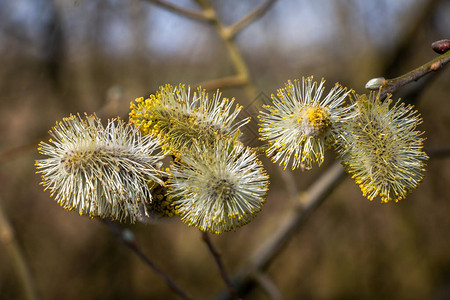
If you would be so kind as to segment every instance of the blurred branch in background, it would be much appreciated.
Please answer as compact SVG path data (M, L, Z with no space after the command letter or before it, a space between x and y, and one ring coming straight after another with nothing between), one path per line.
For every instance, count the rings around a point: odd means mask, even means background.
M402 1L402 7L393 5L404 13L397 13L398 18L392 18L392 11L383 11L395 2L368 0L362 14L355 8L358 1L339 1L327 8L324 1L298 1L302 3L294 8L304 7L311 17L305 19L300 10L291 9L296 1L287 1L278 7L269 20L260 18L272 7L276 0L246 2L251 4L241 4L231 7L235 3L230 3L230 9L216 1L197 0L198 5L188 9L175 4L175 1L145 0L140 2L104 1L97 3L86 1L81 5L75 0L75 5L63 4L64 1L46 0L44 2L54 4L56 11L42 9L43 22L25 18L31 15L22 15L23 20L31 20L32 27L42 27L38 34L40 38L41 51L47 51L38 58L39 70L28 71L34 66L18 55L9 69L6 66L1 74L2 89L5 91L2 96L5 109L1 125L5 126L5 135L14 136L4 140L0 153L0 164L9 163L4 169L3 184L5 198L8 200L8 206L15 209L31 199L39 199L39 205L30 210L27 215L12 214L9 217L20 236L30 236L37 232L48 230L41 222L30 226L17 226L15 222L32 215L36 221L43 216L51 216L50 220L60 217L40 200L49 198L33 191L21 191L24 196L15 198L5 196L13 193L17 186L24 186L24 172L33 173L33 170L26 170L17 157L31 158L38 142L28 142L43 134L47 124L54 124L54 117L78 110L96 111L103 118L119 114L125 117L126 109L120 112L118 106L129 101L129 98L146 92L162 82L170 82L172 79L182 82L198 82L205 79L214 78L201 83L202 87L211 91L219 88L243 88L249 100L255 99L256 83L271 89L279 80L298 74L320 73L321 76L341 76L340 81L358 81L358 85L353 85L359 88L366 80L378 74L391 78L402 74L412 60L426 61L420 47L412 47L415 44L426 45L430 40L441 38L431 22L444 19L436 16L436 5L444 3L444 0ZM253 241L245 239L248 249L256 248L251 259L244 265L246 258L242 253L233 254L233 246L227 245L243 236L230 234L217 240L217 249L227 249L225 255L232 271L232 266L244 266L238 271L234 281L235 289L247 292L253 287L261 287L272 299L283 299L277 285L284 292L287 299L293 298L292 295L306 296L306 298L351 298L362 291L367 293L375 293L375 298L382 296L414 295L414 286L419 280L407 276L424 276L422 291L429 287L436 288L438 280L447 280L438 272L446 272L448 256L440 254L448 251L445 242L423 243L421 250L416 250L413 243L399 266L388 265L389 268L384 268L387 263L378 250L389 240L389 234L394 234L396 229L394 227L405 220L397 220L395 226L382 226L386 236L374 242L378 245L364 252L367 270L356 273L360 281L348 279L356 284L362 284L362 287L328 286L328 295L325 287L331 281L335 282L346 270L339 269L337 275L333 273L333 263L329 264L334 258L328 255L319 261L308 261L308 252L301 246L299 248L292 247L297 242L293 238L317 208L325 201L327 195L344 179L342 168L337 163L324 171L321 177L303 193L299 192L304 182L293 177L291 172L267 165L271 172L281 171L271 189L275 197L281 197L278 203L269 199L267 204L279 209L284 203L295 203L290 216L281 216L279 224L261 223L263 226L274 226L273 233L267 227L248 228L247 234L263 239L268 236L262 245L255 244L256 238ZM144 278L142 279L141 273L147 271L145 265L150 266L154 270L151 262L148 264L148 258L142 253L146 242L151 243L150 238L163 234L174 233L175 237L166 243L169 245L177 245L179 239L184 241L182 247L176 248L176 255L194 258L176 267L178 271L191 274L195 268L196 273L192 274L191 286L199 289L194 292L209 294L215 289L214 284L221 284L219 275L203 279L202 285L197 285L199 276L206 276L202 271L209 270L209 265L198 267L195 247L203 246L194 239L185 244L186 235L192 234L195 239L198 233L184 230L175 226L160 227L151 233L146 230L141 232L145 237L138 246L133 236L130 243L128 233L117 226L115 232L124 244L145 262L134 267L133 270L118 267L115 275L105 275L108 271L95 271L78 265L76 271L82 275L70 282L70 287L60 283L64 280L55 277L55 282L48 283L39 276L39 289L46 298L58 298L58 292L67 292L66 289L81 290L79 287L88 283L93 288L88 292L84 291L86 297L97 298L96 289L105 294L104 280L109 286L113 279L125 284L116 285L110 289L116 298L127 297L117 293L127 289L130 295L140 297L152 293L150 297L154 297L154 290L149 291ZM45 253L46 248L41 245L50 245L58 236L52 238L39 237L26 244L35 272L45 279L55 275L62 279L75 270L72 269L75 263L84 253L78 247L72 247L66 253L57 254L64 257L65 265L50 273L44 258L48 257L48 261L57 261L50 253ZM14 45L26 50L33 47L32 31L27 31L26 26L20 23L20 16L8 24L5 16L11 12L3 7L12 7L5 4L9 0L0 4L0 34L8 28L15 31L7 32L2 41L7 41L0 46L8 63ZM427 100L419 103L427 109L428 118L433 114L441 114L440 124L438 118L434 124L426 123L426 131L434 135L427 140L433 144L433 137L445 143L449 139L441 134L445 130L445 108L433 110L426 106L443 103L446 97L421 99ZM421 234L420 229L427 233L426 239L431 240L433 235L439 236L446 230L444 217L435 212L440 210L445 212L445 195L438 193L441 198L439 209L437 205L430 205L426 214L440 225L437 231L431 224L415 229L410 240L414 242ZM272 267L277 272L269 275L265 272L278 256L277 263L283 264L285 257L292 258L290 251L295 251L295 260L289 261L289 266L297 268L300 263L302 274L308 273L308 278L291 278L291 280L300 281L295 285L299 290L287 290L281 287L290 283L280 281L283 273L289 273L277 265ZM346 15L349 28L336 25L336 30L328 28L329 31L324 36L323 28L309 28L312 34L302 35L302 28L313 22L312 19L318 19L324 23L336 17L335 8L339 7ZM74 244L78 243L85 249L88 244L93 254L95 250L100 252L109 249L101 242L103 238L89 227L89 232L97 234L95 244L83 234L73 235ZM407 92L406 101L416 98L418 94L426 90L425 87L430 86L431 79L440 77L433 74L425 77L416 84L411 84L399 92ZM361 213L361 218L367 218L368 212L346 198L346 201L330 201L330 206L323 206L320 211L327 211L339 207ZM182 16L199 22L206 29L204 32L190 31L172 24L179 25L177 16ZM336 242L327 238L339 236L341 238L349 235L339 235L338 229L345 229L352 220L339 225L343 228L335 228L325 237L327 244L313 254L320 256L326 249L336 247ZM61 217L62 225L51 229L62 236L70 235L73 219ZM125 48L128 42L131 52L115 52L108 48L113 44L105 43L105 38L120 35L116 42ZM426 150L432 159L449 157L449 149L431 148ZM150 3L174 13L172 17L164 15L164 18L158 18L159 10L155 13L145 5ZM409 208L422 212L421 208L429 204L427 199L433 198L432 194L423 201L412 201L408 203ZM261 44L254 43L258 39L258 31L247 30L251 37L243 30L259 20L263 39L259 36ZM252 11L243 17L236 18L237 22L228 22L230 15L235 16L254 3L258 3ZM443 166L429 165L443 174L430 172L428 178L439 177L445 174L446 160L438 163ZM295 23L296 26L281 27L280 24L287 25L279 21L295 14L297 18L303 20ZM356 239L351 242L363 244L352 244L353 253L371 247L366 245L367 240ZM396 272L403 272L405 266L415 265L417 274L409 274L401 279ZM221 70L221 66L228 65L226 55L229 56L233 69L222 78L223 73L213 73ZM170 40L172 47L170 50L157 48L161 45L155 45L155 40ZM302 238L306 238L314 244L321 238L310 237L317 232L302 231ZM197 44L184 47L180 46L180 41L186 43L186 38L177 40L177 34L188 36L189 41L195 41ZM395 289L386 294L376 294L383 283L383 293L389 283L395 285ZM425 191L435 189L440 192L441 187L434 181L433 185L425 182ZM366 20L364 26L372 30L372 35L361 33L361 22L356 21ZM383 33L379 23L386 21L392 34ZM0 294L9 289L7 275L4 275L4 286L0 284ZM357 63L350 63L355 52L363 56L364 60ZM37 129L26 128L23 121L17 121L19 116L27 119L27 124L35 124ZM105 105L99 109L96 103L108 91ZM373 33L379 30L382 42L379 44L374 43ZM67 299L78 299L80 296L78 290L67 294ZM3 230L4 227L13 230L2 222L2 242L9 240L4 238L10 230ZM437 82L439 88L432 91L434 95L442 96L442 82ZM367 57L360 47L369 47L375 55ZM425 217L417 213L417 223L402 226L414 225L418 228ZM205 40L205 32L214 26L213 37ZM384 207L377 211L370 211L369 215L377 215L390 209ZM380 224L372 220L367 223L366 230ZM133 41L126 38L127 26L131 28ZM289 34L281 38L280 31L273 30L277 26ZM205 53L197 49L212 49L205 57L197 58ZM405 206L396 207L392 214L399 214ZM258 44L257 55L247 55ZM20 1L22 10L31 1ZM417 266L412 261L419 256L421 265ZM195 77L195 70L201 68L201 77ZM366 77L362 69L368 68L370 75ZM113 264L110 255L104 264ZM341 69L350 67L354 72L345 72ZM281 199L286 193L292 201ZM429 71L444 64L429 66ZM126 282L123 278L133 278L133 283ZM322 14L314 14L313 10L319 8ZM53 91L47 87L57 86L59 90ZM36 178L27 178L26 186ZM399 249L393 248L398 257L401 256ZM286 256L280 259L280 254L285 249ZM262 70L270 70L271 74L262 74ZM403 78L404 84L414 79ZM387 282L385 274L393 275ZM217 43L214 34L222 39ZM390 80L399 80L408 74ZM169 291L163 284L163 293ZM320 222L324 215L316 216ZM41 269L33 263L40 262ZM306 44L311 38L315 43ZM236 39L242 31L242 39ZM182 22L193 23L182 18ZM446 176L442 176L445 187ZM139 232L139 228L133 228L133 231ZM152 247L152 254L158 250ZM275 185L280 183L285 185L281 187ZM217 250L209 250L214 255ZM368 294L358 295L365 298ZM395 26L389 20L395 20ZM11 145L23 145L14 148ZM433 275L426 278L428 272ZM383 48L390 50L383 53ZM24 261L25 272L27 274L26 265ZM298 178L304 175L295 174ZM76 226L86 220L79 221ZM113 247L117 247L117 243L113 243ZM351 53L346 56L341 53ZM32 95L32 100L26 97ZM310 220L313 224L316 218ZM161 28L168 31L161 32ZM349 42L353 41L353 48ZM35 250L27 246L34 246ZM291 242L291 247L286 247Z
M325 173L304 192L299 194L300 200L300 205L295 210L294 216L293 214L284 225L279 226L277 231L269 236L265 244L258 248L251 257L249 265L244 266L237 274L233 282L240 296L247 294L254 287L255 279L254 274L258 274L266 270L274 259L283 249L292 237L305 222L312 212L324 201L326 197L341 181L344 177L344 172L339 162L335 162L333 166L326 170ZM394 92L403 86L424 76L433 71L437 71L449 61L450 51L414 70L393 80L387 91ZM444 149L433 152L433 156L446 155L448 151ZM384 88L386 82L382 83L381 90L382 95L386 95ZM219 299L228 299L228 297L222 293ZM392 81L387 80L388 83Z
M5 249L7 254L19 280L22 288L24 299L31 300L35 300L39 299L37 292L35 283L34 278L31 272L26 260L23 252L15 236L14 231L5 214L3 210L2 204L2 200L0 197L0 241Z
M412 43L420 30L423 29L424 24L431 19L438 5L444 1L441 0L427 0L418 11L416 17L411 19L406 25L404 24L403 34L400 35L398 41L397 40L395 49L382 58L384 67L381 71L385 76L389 76L403 64L413 51Z
M209 0L196 0L198 4L202 7L202 11L199 12L186 9L182 7L160 0L145 0L158 5L180 15L196 19L205 20L212 23L225 45L234 68L237 75L228 76L221 78L209 80L198 84L207 90L213 90L219 88L238 86L243 86L247 93L248 99L253 99L256 95L256 89L251 81L249 71L244 59L233 41L234 38L238 33L267 12L276 0L269 0L265 2L248 14L233 24L228 26L224 25L220 20L215 10Z
M253 274L253 278L258 285L263 289L272 300L284 300L284 298L276 285L264 272L259 272L261 273L255 273Z
M231 39L242 30L244 29L250 24L255 21L266 13L276 1L277 0L267 0L267 1L261 4L261 5L245 16L238 21L231 25L227 26L223 28L225 38Z
M328 195L343 179L345 173L339 162L336 162L324 172L324 174L317 180L305 191L298 195L297 206L292 209L292 215L267 238L266 242L253 253L248 264L241 268L235 277L233 281L235 287L241 297L247 294L254 286L255 280L261 273L265 272L276 257L286 246L293 236L298 230L307 220L310 215L321 205ZM219 299L228 299L228 295L222 293Z
M171 11L179 15L183 16L197 20L211 21L213 13L211 11L205 10L200 11L187 9L181 6L168 2L164 0L146 0L144 1L152 3L154 4Z

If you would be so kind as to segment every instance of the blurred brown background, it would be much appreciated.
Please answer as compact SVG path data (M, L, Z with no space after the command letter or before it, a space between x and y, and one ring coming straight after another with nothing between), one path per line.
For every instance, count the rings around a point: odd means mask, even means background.
M222 41L211 24L186 18L145 1L117 0L82 1L68 0L0 0L0 203L12 226L35 281L41 299L176 299L163 282L113 235L104 223L64 211L39 185L40 177L35 174L34 160L39 158L36 145L56 122L71 113L96 112L103 117L127 116L130 100L153 93L161 84L196 83L235 74ZM423 183L406 199L398 203L382 204L363 198L359 188L347 177L313 215L274 262L268 272L286 299L450 299L450 293L450 160L446 158L431 158ZM287 80L312 75L327 78L327 88L338 82L363 94L365 83L375 76L396 77L438 56L429 48L432 41L450 37L450 1L408 0L395 1L385 0L303 0L295 1L279 0L261 17L239 33L234 41L247 63L251 78L260 99L265 99ZM145 253L196 299L213 299L224 286L217 269L198 231L175 219L155 224L122 225L134 232ZM266 205L254 221L236 231L212 237L231 274L238 270L253 252L277 227L293 206L276 166L267 159L263 160L271 178L271 186ZM394 96L409 95L406 101L413 101L425 120L420 129L426 131L426 149L441 149L450 147L449 67L403 89ZM23 299L24 295L11 258L0 243L0 299ZM212 1L221 21L230 25L264 1ZM307 188L335 158L329 150L326 165L308 172L293 171L299 190ZM240 86L222 89L224 97L234 97L251 114L259 109L256 103ZM244 299L268 299L266 294L258 288ZM250 144L254 144L255 123L244 136ZM200 9L192 0L175 2L189 9Z

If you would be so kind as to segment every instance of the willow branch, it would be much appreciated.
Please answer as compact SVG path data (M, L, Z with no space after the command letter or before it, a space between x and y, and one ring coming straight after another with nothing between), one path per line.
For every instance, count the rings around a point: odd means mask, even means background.
M224 43L231 61L236 72L235 76L236 76L242 79L238 81L238 85L243 85L249 99L253 99L256 95L256 90L250 81L250 77L247 65L240 52L229 35L229 30L222 23L219 19L216 13L209 0L196 0L202 8L207 11L212 11L211 15L212 17L211 22L217 31Z
M247 84L247 78L242 77L238 75L234 75L232 76L224 77L222 78L209 80L198 84L198 85L207 90L215 90L219 88L232 87L242 86L246 84Z
M264 290L269 296L272 300L284 300L284 298L281 293L277 286L274 283L265 273L260 272L258 273L253 274L253 278Z
M293 209L292 215L283 224L278 227L277 231L270 235L264 244L254 252L248 264L238 272L233 281L237 291L242 295L246 293L251 289L254 282L253 275L266 270L270 265L274 259L286 246L293 236L306 221L311 214L320 206L329 194L344 178L344 171L339 162L336 162L317 180L305 192L299 196L300 200L299 205ZM227 295L221 295L220 299L227 299Z
M231 39L232 38L238 33L252 22L256 20L260 17L264 15L276 1L277 0L269 0L262 4L251 12L235 23L227 27L228 34L228 38Z
M293 209L293 214L284 224L280 226L276 233L272 235L266 243L258 249L252 256L252 260L251 264L253 273L259 271L266 270L275 257L278 255L297 230L320 205L334 188L341 182L344 177L344 171L339 162L336 162L317 180L304 192L299 195L300 201L297 207Z
M34 300L38 299L38 295L36 289L34 279L28 266L25 258L21 248L15 237L14 231L7 218L0 203L0 243L4 245L7 254L16 272L21 284L24 294L24 298L30 300Z
M199 11L187 9L181 6L162 0L144 0L151 3L152 3L170 11L171 11L181 16L197 20L210 21L211 21L212 17L211 12L210 10L205 10Z
M408 54L412 52L411 43L418 35L420 30L426 26L426 22L433 16L433 13L442 1L440 0L426 0L418 10L414 17L410 19L410 21L404 24L402 32L396 40L396 44L393 50L382 59L383 64L386 65L382 69L383 74L392 74L393 71L397 70L404 61Z
M202 237L203 241L207 244L209 250L213 256L216 263L219 269L221 276L226 284L226 285L231 296L234 300L236 300L240 299L236 293L236 292L232 284L229 276L225 269L224 265L217 250L215 248L211 241L207 232L202 232Z
M393 79L384 79L380 78L380 85L378 86L375 85L373 89L377 89L380 88L380 98L384 98L388 93L392 93L397 90L401 87L407 84L417 80L426 75L432 72L438 71L440 69L450 61L450 51L448 51L441 55L419 67L403 75ZM367 85L366 88L370 88Z
M149 267L161 278L162 278L173 292L183 299L189 300L191 299L174 281L174 280L158 267L145 255L138 245L136 240L132 232L130 231L121 230L121 228L112 222L107 220L103 221L115 234L122 242L124 244L129 248Z

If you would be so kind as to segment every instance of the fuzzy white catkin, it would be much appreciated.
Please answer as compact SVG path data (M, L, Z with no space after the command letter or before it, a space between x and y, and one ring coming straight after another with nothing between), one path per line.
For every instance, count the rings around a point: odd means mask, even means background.
M209 231L216 234L235 229L250 222L264 204L269 182L267 176L261 163L253 152L241 144L228 140L219 139L214 146L202 144L196 146L198 150L182 156L181 161L176 162L171 171L172 175L169 180L169 194L173 199L177 211L181 217L182 221L203 231Z
M42 176L42 184L62 207L68 210L76 210L79 214L116 220L135 222L140 213L140 208L144 207L144 213L148 214L143 203L151 201L151 195L147 182L150 180L162 184L160 177L164 174L155 167L165 154L161 151L159 142L150 135L143 136L137 128L120 120L109 120L106 128L96 116L83 117L71 115L55 125L50 132L52 139L47 143L42 141L38 149L40 153L48 157L36 161L37 172Z
M369 96L363 95L353 95L357 116L344 124L341 138L336 140L336 149L347 171L360 187L364 196L371 200L380 195L382 203L393 201L398 201L406 197L407 193L418 186L422 180L425 170L425 162L428 158L423 149L423 132L417 131L416 128L423 120L413 107L398 101L393 105L389 94L385 100L378 99L377 93L373 92Z
M348 93L347 89L337 84L331 89L327 95L323 96L325 82L322 78L321 83L314 82L312 76L301 80L288 81L283 88L279 89L276 95L272 95L273 105L263 106L264 110L258 117L260 121L260 139L269 142L269 147L266 152L273 162L281 164L286 168L289 164L293 170L301 166L304 169L311 169L314 162L320 166L323 162L325 149L330 146L338 128L343 121L353 117L351 113L351 106L343 106Z

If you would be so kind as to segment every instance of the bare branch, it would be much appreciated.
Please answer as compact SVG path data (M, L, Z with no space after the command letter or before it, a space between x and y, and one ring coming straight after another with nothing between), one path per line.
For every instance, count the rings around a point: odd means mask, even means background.
M333 189L341 182L344 177L344 170L339 162L335 162L328 170L305 191L300 194L300 201L298 205L294 210L293 214L284 224L279 227L280 229L268 239L264 245L258 249L252 257L252 269L255 271L261 271L267 269L270 264L277 255L281 252L293 235L304 223L311 214L326 198Z
M247 83L247 79L241 76L237 75L232 75L234 76L230 76L216 79L209 80L198 84L198 85L207 90L215 90L219 88L234 87L245 85Z
M285 223L279 226L277 231L270 236L263 245L254 252L248 265L244 266L235 277L233 281L237 291L242 295L248 292L252 287L254 283L254 274L266 270L274 259L285 247L292 237L306 221L315 210L326 198L329 193L341 182L344 177L344 171L339 162L336 162L311 186L300 196L300 202L297 208L293 210L293 213ZM218 299L228 299L227 295L222 294Z
M17 241L15 237L13 229L10 224L4 212L0 202L0 243L3 244L5 250L20 280L24 294L24 298L30 300L35 300L39 298L37 294L36 288L35 284L34 279L28 266L22 250Z
M264 3L245 16L235 23L227 27L228 34L228 38L230 39L232 38L238 33L252 22L253 22L266 13L270 8L276 1L277 0L269 0Z
M251 82L248 67L245 61L240 52L232 40L228 38L229 33L222 23L218 18L216 13L209 0L197 0L204 10L211 12L212 19L211 21L224 43L236 73L236 76L228 77L226 81L215 82L215 84L219 83L223 83L228 84L233 83L233 86L239 85L243 86L247 94L249 99L253 99L256 95L256 90ZM234 79L230 81L231 78L235 78ZM216 86L219 87L224 87L222 86Z
M434 59L419 67L403 75L393 79L388 79L380 80L381 87L380 90L380 98L384 98L388 93L391 93L397 90L401 87L407 84L417 80L431 72L436 71L442 68L446 64L450 61L450 51L447 52ZM379 87L374 87L377 89Z
M226 271L222 261L218 252L214 247L211 241L207 232L202 232L202 237L203 241L207 244L209 250L213 256L216 263L219 269L221 275L223 279L227 286L229 292L233 300L238 300L240 299L235 290L232 284L228 274Z
M143 252L138 245L133 233L131 231L127 231L123 230L118 226L114 223L108 220L102 221L107 225L124 244L129 248L148 266L159 276L164 280L171 290L181 298L187 300L191 299L167 274L154 264Z
M154 4L171 11L179 15L187 17L193 19L207 21L211 21L213 16L212 17L211 11L207 10L198 11L187 9L181 6L170 3L163 0L144 0L146 1Z
M284 298L278 288L274 283L269 277L269 276L261 272L258 272L253 275L254 280L263 288L270 297L271 299L276 300L283 300Z

